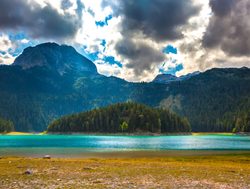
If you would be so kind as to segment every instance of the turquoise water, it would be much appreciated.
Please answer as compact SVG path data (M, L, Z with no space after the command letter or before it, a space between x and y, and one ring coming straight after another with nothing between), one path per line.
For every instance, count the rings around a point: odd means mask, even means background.
M0 156L3 155L17 154L22 153L22 154L29 153L27 154L38 153L67 153L74 153L88 151L92 152L105 151L122 151L145 150L250 150L250 136L239 136L235 135L231 136L215 135L191 136L110 136L66 135L32 135L16 136L0 135Z

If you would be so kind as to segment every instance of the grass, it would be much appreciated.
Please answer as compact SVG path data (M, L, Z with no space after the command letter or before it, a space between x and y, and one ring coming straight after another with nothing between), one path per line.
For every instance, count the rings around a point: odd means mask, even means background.
M181 156L153 157L127 158L100 158L78 159L54 158L47 160L39 158L4 157L0 159L0 188L250 188L250 152L244 154L212 155ZM27 170L31 170L33 174L29 175L23 174Z
M32 135L32 133L26 132L10 132L5 135Z
M45 132L38 133L24 132L20 132L12 131L14 132L4 133L2 134L5 135L10 135L14 136L23 135L35 135L33 134L38 135L44 135L47 133Z
M227 133L223 132L225 133L215 132L193 132L192 135L195 136L211 135L216 135L225 136L229 136L236 135L234 133L230 133L230 132Z
M192 132L191 134L194 136L212 135L220 135L229 136L236 135L233 133L227 133L211 132ZM46 135L48 134L45 130L44 132L38 133L22 132L11 132L4 134L7 135L34 135L32 134L39 135ZM118 133L114 134L110 133L83 133L81 134L99 135L131 135L131 134L123 133ZM187 135L187 133L180 133L182 134L174 133L170 133L167 135ZM144 134L137 134L139 135L147 135L151 136L156 135L157 137L157 134L147 133L142 133ZM136 134L132 134L133 135L138 135ZM80 133L75 133L78 134ZM160 133L159 135L161 135Z

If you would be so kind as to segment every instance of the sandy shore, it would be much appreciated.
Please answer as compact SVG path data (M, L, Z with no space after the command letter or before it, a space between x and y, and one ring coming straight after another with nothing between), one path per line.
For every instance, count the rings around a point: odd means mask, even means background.
M44 135L49 134L53 135L53 134L75 135L105 135L110 136L108 135L117 136L115 135L120 136L161 136L178 135L191 135L195 136L208 135L221 135L228 136L235 135L235 133L212 132L199 132L181 133L167 133L163 134L151 133L46 133L45 131L43 132L38 133L24 132L11 132L4 134L7 135L14 135L12 136L19 135ZM241 133L244 134L246 133Z
M148 154L140 154L133 157L133 158L124 154L118 158L113 153L113 157L107 156L101 156L104 158L53 158L49 159L20 157L2 157L0 160L0 188L33 188L124 188L233 188L250 188L250 152L238 153L229 153L222 155L211 155L198 154L188 155L176 153L168 156L151 156ZM28 171L29 175L24 173Z
M23 132L10 132L3 135L19 136L17 135L40 135L47 134L43 132L39 133L24 132Z
M107 151L103 150L98 151L89 149L81 148L39 148L0 148L0 156L13 157L39 158L41 158L45 155L49 155L53 158L79 158L83 159L94 158L150 158L172 157L201 156L227 155L239 155L246 154L246 155L250 154L250 151L236 150L116 150L112 151L108 150Z

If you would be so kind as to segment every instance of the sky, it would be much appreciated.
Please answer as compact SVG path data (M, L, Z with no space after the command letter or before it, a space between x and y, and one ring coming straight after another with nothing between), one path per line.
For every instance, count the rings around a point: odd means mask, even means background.
M80 53L92 60L96 65L99 73L109 76L111 75L131 81L151 81L157 74L166 73L179 76L198 71L203 71L216 67L250 67L250 0L125 0L31 0L0 0L0 64L11 64L18 55L27 47L50 41L73 46Z

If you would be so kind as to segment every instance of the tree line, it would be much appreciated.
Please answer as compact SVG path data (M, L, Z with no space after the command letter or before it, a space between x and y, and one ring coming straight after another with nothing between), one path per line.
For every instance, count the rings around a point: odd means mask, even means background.
M182 132L190 132L191 128L189 122L186 118L182 118L173 113L168 110L164 109L155 109L144 105L131 102L125 103L120 103L101 108L96 109L89 111L81 113L65 116L54 121L49 125L47 131L50 132L91 132L114 133L123 133L121 132L132 133L146 132L157 133Z
M0 133L5 133L9 132L14 131L14 125L12 121L3 119L4 118L0 118Z

